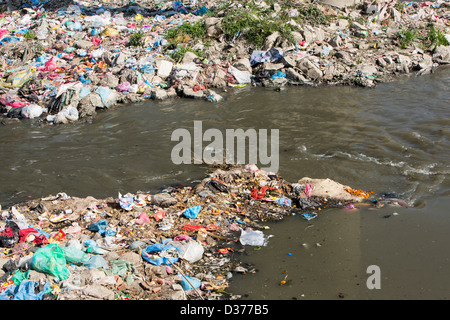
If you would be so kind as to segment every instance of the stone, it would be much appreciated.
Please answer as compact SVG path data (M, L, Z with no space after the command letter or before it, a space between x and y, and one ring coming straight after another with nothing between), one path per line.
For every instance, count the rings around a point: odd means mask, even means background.
M87 50L88 49L93 45L91 41L85 40L79 40L75 42L74 45L76 48L81 49Z
M376 74L378 71L375 65L371 63L364 63L357 66L357 70L361 72L362 74L371 75Z
M198 58L198 57L195 53L188 51L187 51L183 57L181 64L186 64L191 62Z
M346 19L338 19L336 23L337 26L342 30L348 28L349 25L349 21Z
M286 70L286 78L290 80L292 80L296 82L303 83L307 81L305 77L296 70L293 68L289 68L287 69Z
M227 74L225 71L219 68L220 69L216 69L214 73L214 78L212 82L212 86L218 88L222 88L227 86L226 78Z
M151 93L151 98L157 100L164 100L168 98L168 95L166 90L162 88L152 88Z
M347 188L349 188L349 186L344 185L330 179L313 179L308 177L304 177L297 182L299 184L311 184L312 186L311 197L322 197L328 199L348 201L361 202L364 198L360 196L355 196L344 190Z
M361 3L361 0L321 0L320 2L324 4L336 7L341 9Z
M96 108L103 108L103 104L101 98L98 94L94 93L90 93L85 97L80 100L79 104L77 109L78 109L80 117L89 116L94 115L96 111Z
M343 44L342 38L338 35L334 36L327 42L334 48L338 48L342 46Z
M183 89L183 96L187 97L188 98L200 99L204 97L204 92L205 91L201 90L194 91L194 89L190 87L186 86Z
M239 59L235 62L233 64L234 67L241 71L247 71L252 72L252 68L250 62L250 60L246 58L243 58Z
M449 64L450 62L450 46L446 46L440 45L434 49L432 57L434 62L436 62L442 64Z
M114 75L112 73L108 72L109 73L106 73L104 77L100 80L98 84L99 86L103 86L111 88L113 88L117 87L119 83L119 79Z
M319 67L317 66L307 58L303 58L305 59L300 60L298 64L299 69L300 69L310 78L314 80L317 80L322 77L323 74Z
M279 38L280 37L280 33L277 31L276 31L266 38L265 42L262 48L262 50L268 50L274 47L274 46L276 42Z
M85 295L90 296L98 299L109 300L114 300L114 295L115 297L114 291L107 288L101 285L95 284L84 287L81 291Z
M284 67L284 63L273 63L267 62L263 64L263 66L264 70L269 71L276 71L282 69Z
M134 266L138 266L143 263L143 259L142 259L141 255L131 251L129 251L120 256L120 260L124 260L129 262Z
M151 196L151 203L162 208L168 207L177 203L177 200L170 195L171 194L163 193L159 193L161 194L156 194Z

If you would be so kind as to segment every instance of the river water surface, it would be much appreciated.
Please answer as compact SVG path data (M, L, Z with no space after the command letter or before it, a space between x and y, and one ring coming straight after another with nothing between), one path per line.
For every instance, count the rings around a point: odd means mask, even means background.
M195 120L202 121L203 129L279 129L280 140L279 159L279 174L292 183L303 177L329 178L358 189L371 190L378 194L395 192L413 207L409 208L385 207L381 209L335 210L324 211L314 220L307 221L298 216L288 216L284 222L266 224L271 228L264 232L273 235L268 245L258 250L249 246L242 260L256 266L257 273L235 274L230 280L230 292L253 299L449 299L450 277L449 197L450 115L450 69L443 67L431 75L402 78L395 82L382 84L373 89L353 87L291 87L281 91L265 88L240 88L223 94L225 99L219 103L181 99L158 102L151 101L98 114L91 123L76 123L52 127L39 125L37 121L27 120L0 126L0 203L4 205L63 192L73 196L107 197L140 190L153 192L174 184L190 184L203 178L207 168L201 165L175 165L171 160L171 151L176 143L171 141L171 133L178 128L193 130ZM366 271L371 264L379 267L381 288L369 290L365 282L372 275Z

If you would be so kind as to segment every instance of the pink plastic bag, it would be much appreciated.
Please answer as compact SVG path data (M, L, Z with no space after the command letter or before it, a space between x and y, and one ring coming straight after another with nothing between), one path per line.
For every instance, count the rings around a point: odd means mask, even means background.
M102 43L101 42L100 38L96 37L93 37L92 40L93 45L98 46Z
M120 92L125 91L129 91L129 90L131 86L132 85L128 82L124 82L120 84L119 84L116 89L116 90Z
M136 225L137 224L141 225L145 223L149 223L150 221L150 220L147 214L146 213L142 213L142 215L141 213L136 221Z
M57 66L56 61L55 63L54 58L53 56L45 63L44 67L39 67L38 70L41 71L52 71L56 70Z

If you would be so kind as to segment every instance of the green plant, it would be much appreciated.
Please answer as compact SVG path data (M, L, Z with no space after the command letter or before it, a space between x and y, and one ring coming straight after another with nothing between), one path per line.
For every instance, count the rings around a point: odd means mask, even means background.
M191 52L195 54L200 58L203 58L204 54L204 52L199 50L195 50L189 46L184 44L178 44L176 49L171 53L171 57L177 62L179 62L183 59L184 55L188 52Z
M36 35L30 30L29 30L24 34L24 38L27 39L32 39L36 38Z
M329 18L319 7L311 5L304 7L298 9L299 13L297 20L300 20L307 23L307 24L314 25L321 25L329 23Z
M399 46L403 49L404 49L408 47L418 38L418 34L417 30L403 30L397 33L397 38L399 41Z
M291 31L298 29L291 24L287 24L283 17L273 18L265 15L264 11L255 11L239 8L241 9L236 9L226 15L222 21L222 27L227 38L232 39L237 36L241 36L249 42L259 47L263 45L268 36L275 32L279 32L282 38L286 39L291 42L293 42L294 38Z
M192 38L203 38L206 33L206 27L204 21L199 21L193 24L189 23L187 23L183 24L177 27L172 28L168 30L167 34L167 38L170 39L174 39L178 37L178 36L187 35L191 37Z
M129 46L142 46L144 45L143 36L144 36L142 32L135 32L137 33L133 33L130 37L128 43Z
M450 44L449 43L445 36L441 31L442 30L436 30L435 26L434 24L430 24L428 34L428 40L430 41L431 45L435 45L437 46L442 45L446 46Z

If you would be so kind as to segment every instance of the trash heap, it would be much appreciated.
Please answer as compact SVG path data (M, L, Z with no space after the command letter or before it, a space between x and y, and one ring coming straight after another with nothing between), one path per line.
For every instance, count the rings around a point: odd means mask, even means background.
M49 124L65 123L94 115L99 110L105 110L121 104L136 103L150 99L160 100L176 97L184 97L217 102L222 100L222 92L249 85L279 88L290 85L355 85L371 87L382 81L390 80L398 74L426 74L432 72L438 65L450 63L450 53L448 25L448 1L402 2L384 0L360 2L351 7L345 6L339 7L307 1L284 1L270 4L263 1L198 1L153 1L127 2L33 0L28 2L9 1L0 16L0 112L7 118L38 118Z
M235 272L252 272L251 268L242 265L239 258L248 246L264 247L271 239L263 222L280 220L287 215L298 213L306 220L316 218L324 208L343 207L363 202L371 195L330 180L304 178L295 183L287 182L277 175L260 170L254 165L216 169L194 187L169 187L156 194L141 192L103 199L71 197L62 192L56 195L21 203L1 211L0 244L1 250L0 265L0 299L56 300L119 299L236 299L240 297L226 292L228 282Z

